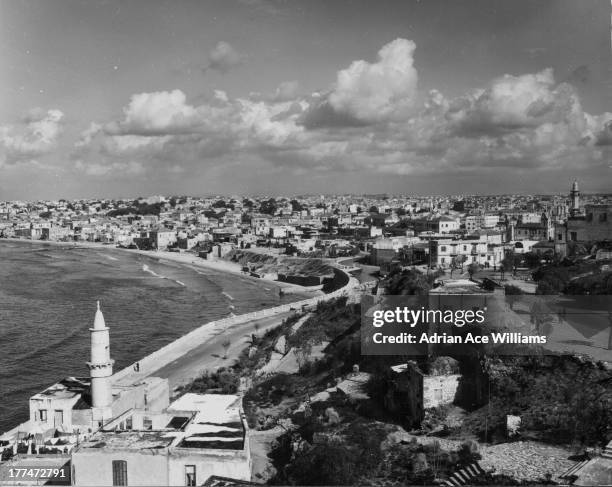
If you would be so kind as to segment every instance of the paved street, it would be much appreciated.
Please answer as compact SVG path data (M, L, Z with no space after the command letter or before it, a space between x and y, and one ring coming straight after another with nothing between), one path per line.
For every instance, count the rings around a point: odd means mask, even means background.
M219 367L231 365L243 349L248 346L249 340L252 333L263 334L268 330L281 324L282 320L290 316L293 311L266 317L239 324L233 325L225 329L219 328L213 337L187 353L178 359L148 374L149 375L168 379L171 390L197 376L204 370L213 370ZM222 358L225 353L222 343L229 338L230 344L227 354L227 359Z

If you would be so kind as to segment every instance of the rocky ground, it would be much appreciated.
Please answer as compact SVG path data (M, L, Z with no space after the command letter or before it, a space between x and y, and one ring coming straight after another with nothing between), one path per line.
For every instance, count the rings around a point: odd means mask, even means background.
M505 443L481 447L480 452L482 456L480 464L485 470L495 468L496 473L508 475L518 480L534 481L541 480L548 471L554 481L559 481L558 477L577 462L567 459L573 452L565 448L552 446L530 441L517 441L519 442Z
M559 481L558 476L563 473L577 462L567 458L575 453L569 449L531 441L518 441L493 445L479 444L479 452L483 458L479 461L482 468L489 471L494 470L494 473L510 476L519 481L542 481L547 472L551 473L553 481ZM414 436L407 433L401 440L408 441L413 437L421 444L430 444L437 442L443 450L458 450L463 441L427 436Z

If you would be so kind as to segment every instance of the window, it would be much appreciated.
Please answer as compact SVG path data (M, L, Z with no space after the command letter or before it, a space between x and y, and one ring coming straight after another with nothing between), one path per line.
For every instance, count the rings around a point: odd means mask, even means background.
M113 480L113 486L128 486L127 479L127 462L123 460L112 460Z
M441 252L446 252L446 246L441 246L440 249Z
M463 245L463 251L466 251L467 250L467 246L465 245Z
M48 421L47 420L47 410L45 409L40 409L39 412L39 421L44 422Z
M599 221L602 222L607 222L607 213L603 213L599 215Z
M591 212L587 214L586 219L589 223L590 222L593 220L593 212L592 214Z
M126 418L126 428L127 430L131 430L132 428L132 417L128 417L130 418Z
M570 232L570 238L572 241L576 241L578 240L577 236L577 232Z
M443 256L441 259L441 263L444 264L445 263L445 259Z
M196 486L196 476L195 465L186 465L185 468L185 485L191 487Z
M146 430L152 430L152 420L147 418L144 418L143 421L143 429Z
M563 240L563 238L562 233L559 233L558 236L558 240Z

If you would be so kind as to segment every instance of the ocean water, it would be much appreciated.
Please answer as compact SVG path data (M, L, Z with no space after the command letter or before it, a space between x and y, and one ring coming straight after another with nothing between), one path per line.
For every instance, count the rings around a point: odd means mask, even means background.
M64 377L89 375L85 363L89 358L89 328L93 323L96 301L100 300L106 323L110 328L111 354L117 371L206 322L232 314L240 314L300 299L298 295L279 296L278 287L268 282L257 282L250 278L187 266L114 249L70 248L52 246L39 243L0 242L0 434L28 419L28 398Z

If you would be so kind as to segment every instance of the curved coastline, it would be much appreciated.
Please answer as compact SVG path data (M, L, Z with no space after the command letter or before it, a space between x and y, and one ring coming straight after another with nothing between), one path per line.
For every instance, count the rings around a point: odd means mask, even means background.
M0 238L0 245L4 242L16 243L25 245L58 247L69 249L92 249L110 251L126 252L132 254L141 255L157 261L169 261L192 267L197 270L211 270L236 275L254 282L266 282L282 289L290 289L298 295L302 292L306 295L310 294L314 291L296 284L288 283L261 278L251 276L243 272L239 264L221 259L203 259L191 253L185 252L152 251L136 249L129 249L116 246L112 244L105 244L97 242L65 242L21 239L17 238Z
M116 251L122 251L126 253L137 254L145 259L164 264L171 263L208 276L217 272L225 274L231 274L245 281L250 281L254 284L263 284L265 290L269 291L268 287L283 288L285 294L296 294L291 301L281 305L267 306L256 311L236 315L232 313L227 317L199 324L193 323L194 328L143 357L141 361L152 355L163 360L171 356L178 357L186 342L197 337L205 340L210 330L214 329L220 322L222 326L242 326L246 320L267 317L271 318L277 316L279 320L291 308L298 309L305 304L313 304L320 300L326 300L342 294L349 283L353 281L347 273L347 281L342 283L342 289L326 294L320 291L315 295L301 286L297 285L253 277L243 272L238 264L225 261L210 261L199 258L193 254L147 251L117 248L112 245L106 245L98 243L85 243L34 241L22 239L0 239L0 245L16 246L30 248L35 251L53 248L88 250L99 252L109 251L107 257ZM131 369L129 365L122 374L118 371L117 380ZM63 377L56 377L51 380L58 380ZM109 260L118 260L113 257Z
M170 252L151 252L116 248L112 245L107 245L96 243L73 243L38 241L34 241L23 239L9 239L1 238L0 247L7 247L28 260L27 254L32 251L37 256L40 252L53 254L57 257L65 253L60 249L64 248L68 257L72 249L78 250L77 258L90 252L95 260L105 266L104 261L108 258L108 265L115 266L124 259L123 255L137 254L134 258L136 262L140 261L139 267L144 264L149 266L163 277L167 276L170 281L182 280L179 273L190 272L195 280L199 278L208 281L214 285L223 283L219 289L225 288L235 300L222 296L222 301L227 301L230 317L234 313L241 313L237 309L243 308L243 313L253 310L262 310L277 306L281 287L287 296L279 298L285 303L290 303L308 297L312 297L312 293L301 292L301 286L287 285L250 276L242 272L239 265L229 262L211 262L197 257L196 255ZM6 357L15 373L7 384L8 392L17 394L12 399L5 397L8 402L4 406L12 404L11 409L18 408L14 413L9 414L0 428L0 432L23 420L27 407L27 398L35 392L49 386L64 377L81 373L77 364L59 363L57 369L62 372L47 374L44 379L44 384L25 377L20 365L36 359L40 364L44 364L32 352L25 361L20 358L21 351L17 352L21 348L16 348L15 352ZM219 319L211 315L209 318L195 316L199 312L193 307L188 310L194 315L188 319L182 319L180 333L166 341L139 353L135 349L133 354L125 356L134 342L125 340L126 334L121 335L122 331L119 327L115 332L116 343L121 343L122 351L124 355L121 368L140 357L148 355L199 327L204 323ZM266 295L277 296L274 302L259 303L259 298L253 298L260 293L257 289L265 290ZM177 271L171 274L157 269L158 265L175 267ZM235 286L241 290L238 294L232 292L232 281L237 279ZM59 323L53 328L54 332L63 333L60 329L64 326ZM30 383L29 387L18 387L19 376L24 384ZM164 337L167 332L163 324L158 327ZM136 333L146 334L146 327L140 327ZM13 338L23 343L23 337L19 335ZM252 296L249 297L248 287L253 287ZM53 259L50 263L60 262L64 259ZM11 342L5 342L5 346L12 348ZM189 289L194 289L190 283L185 280ZM82 316L81 320L87 320L89 316ZM213 302L215 307L219 307L217 302ZM130 336L138 336L130 331ZM96 295L90 293L93 300ZM40 323L45 321L41 316ZM222 317L225 313L216 315ZM35 261L40 262L38 256ZM292 292L295 287L295 296ZM52 360L48 357L43 360ZM60 350L62 354L65 347ZM173 288L167 287L168 291Z

